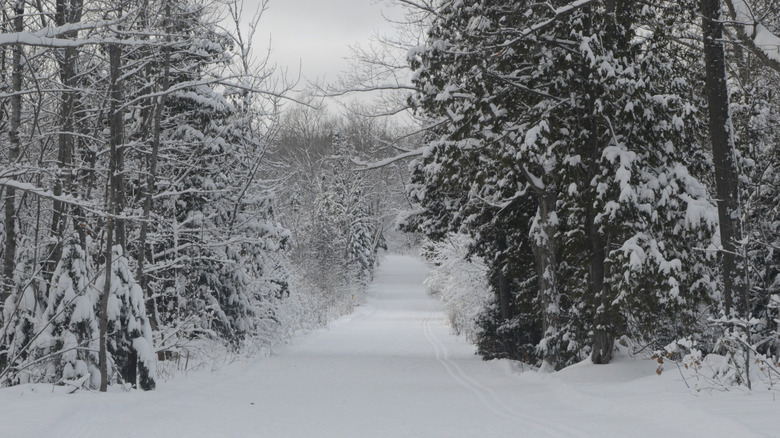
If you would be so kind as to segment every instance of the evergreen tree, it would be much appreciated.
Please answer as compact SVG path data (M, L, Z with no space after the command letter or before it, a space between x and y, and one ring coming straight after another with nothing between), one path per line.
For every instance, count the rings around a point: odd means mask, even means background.
M742 177L740 188L747 240L745 255L747 261L750 308L750 316L755 319L751 329L751 344L757 346L757 352L771 356L777 355L780 344L777 337L778 330L777 321L780 290L780 214L777 201L780 197L780 173L780 150L776 147L780 139L780 114L777 97L773 91L780 83L780 77L777 72L760 65L752 54L736 45L731 55L731 62L738 67L731 79L734 85L731 89L731 111L735 134L735 140Z
M112 333L108 341L107 349L111 357L112 370L120 376L122 381L146 390L155 389L155 357L152 345L152 332L146 313L143 292L134 277L120 245L115 245L113 249L112 265L96 280L96 288L103 291L107 275L111 275L110 292L108 299L108 333Z
M0 128L21 153L3 155L4 165L0 181L5 218L0 249L4 263L0 333L0 380L3 385L28 381L60 381L99 376L104 390L109 380L129 382L147 390L155 386L151 327L157 329L161 358L176 340L165 337L171 332L186 339L207 334L237 345L249 335L273 336L274 312L289 289L284 250L290 234L274 218L274 192L260 178L277 103L257 99L257 90L267 86L263 74L252 72L249 47L214 19L222 9L236 8L232 4L213 5L195 1L94 3L65 0L34 5L20 14L5 9L0 25L4 36L21 31L42 32L52 38L30 47L28 38L0 47L1 79L14 93L0 100ZM12 53L25 63L10 63ZM100 361L101 371L90 368Z
M99 384L99 376L97 351L98 347L98 323L95 311L98 301L99 292L94 285L94 271L85 251L79 245L78 236L74 233L64 245L62 258L54 272L46 310L39 324L44 324L43 337L49 344L43 349L43 342L38 342L41 356L62 352L54 355L53 365L55 369L43 377L55 381L62 379L77 380L87 375L92 388L97 388Z
M172 26L179 37L170 43L169 89L175 90L166 97L160 131L163 145L161 152L160 174L167 176L157 181L157 187L168 194L153 204L155 216L164 219L150 231L156 237L151 243L153 257L150 268L157 272L149 287L158 292L154 307L161 325L166 326L182 320L190 321L192 331L206 333L238 346L248 336L255 334L257 319L269 318L268 297L280 296L287 287L287 277L274 254L284 249L289 233L274 219L274 194L263 188L259 175L267 147L266 134L259 120L263 114L248 92L232 84L218 86L231 67L233 41L207 17L208 10L183 3L175 12L177 19Z
M701 149L702 125L695 110L699 101L691 80L681 75L693 62L665 37L670 28L646 28L650 19L669 13L659 4L637 9L629 2L565 5L554 11L526 2L485 1L444 4L429 32L427 46L410 51L418 91L413 104L439 125L416 172L412 193L425 209L414 227L434 238L449 230L468 231L489 254L506 258L490 264L502 320L512 320L504 290L513 286L512 296L528 295L514 284L527 284L532 277L525 272L513 282L506 279L509 254L531 247L535 266L536 291L522 302L534 303L527 339L536 338L536 359L557 368L581 357L591 345L594 363L609 363L614 337L626 334L645 341L665 342L672 334L661 335L656 329L683 314L688 315L671 331L692 330L691 318L698 304L710 298L710 272L702 254L689 249L707 247L714 220L706 188L698 180L707 161ZM512 235L530 240L528 245L506 239ZM493 246L482 241L490 235L495 239Z

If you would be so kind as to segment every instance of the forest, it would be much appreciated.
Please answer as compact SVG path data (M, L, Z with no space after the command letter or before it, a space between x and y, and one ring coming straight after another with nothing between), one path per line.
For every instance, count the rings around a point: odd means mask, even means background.
M426 142L412 165L408 193L419 207L400 224L404 229L420 233L429 239L422 250L440 266L430 282L446 296L454 326L473 339L484 358L510 358L555 371L588 358L595 364L609 364L616 342L659 359L697 363L712 352L729 363L719 371L726 382L750 386L758 370L764 379L776 377L778 369L779 241L778 150L779 18L777 2L709 1L583 1L571 2L458 1L437 3L423 44L408 50L414 89L409 101L416 114L427 121ZM482 283L474 284L473 275L482 275Z
M377 40L373 50L356 50L356 70L337 83L306 89L277 69L252 45L262 19L236 0L3 0L0 33L0 250L0 387L39 382L105 391L112 385L153 390L163 374L212 349L256 355L303 332L324 326L360 306L383 252L418 252L433 268L425 284L443 301L453 330L475 344L482 359L511 359L550 373L590 358L594 364L609 364L617 347L664 362L698 363L712 355L722 358L721 382L744 386L780 378L780 6L775 0L553 0L545 2L506 0L396 0L407 11L397 36ZM335 111L324 104L330 97L380 92L371 104L354 100Z

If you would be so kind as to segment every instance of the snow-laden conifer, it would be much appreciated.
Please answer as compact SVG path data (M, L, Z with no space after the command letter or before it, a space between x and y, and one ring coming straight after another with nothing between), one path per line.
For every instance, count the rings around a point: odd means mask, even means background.
M671 21L654 28L655 18L668 13L661 4L636 8L628 2L593 3L577 2L552 10L531 3L494 1L445 4L429 32L427 46L409 52L418 90L412 102L436 125L423 158L418 162L410 193L426 210L415 219L416 228L435 238L450 230L464 230L475 236L477 248L490 248L499 319L511 320L510 304L520 297L537 309L530 316L526 339L534 339L536 360L557 368L591 351L595 362L609 362L614 338L625 333L647 342L662 342L675 336L658 328L670 328L675 333L693 329L692 318L699 304L711 298L712 272L705 259L715 218L707 189L701 178L706 167L695 75L696 64L687 52L667 39ZM535 274L523 274L512 266L522 254L532 254ZM520 335L504 341L510 352ZM529 292L520 292L531 280L537 283ZM510 287L512 299L501 298ZM501 322L492 327L500 334ZM506 278L514 270L519 276Z
M152 334L145 308L143 292L134 277L127 258L124 254L121 246L117 245L113 247L113 260L111 266L105 266L96 281L97 290L103 291L107 275L111 276L108 304L108 334L107 349L110 356L110 374L117 377L120 382L136 385L145 390L155 389L156 383L156 358L152 345Z
M86 376L91 387L97 388L100 380L97 352L98 348L98 321L96 315L99 292L94 283L95 272L86 252L80 245L76 236L72 236L64 245L62 258L55 269L47 301L47 307L38 324L43 333L37 351L40 356L51 356L44 362L52 364L43 380L55 382L63 380L77 381Z

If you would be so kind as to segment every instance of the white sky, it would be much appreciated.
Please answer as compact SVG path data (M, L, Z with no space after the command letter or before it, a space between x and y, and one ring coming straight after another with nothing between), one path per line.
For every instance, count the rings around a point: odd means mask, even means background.
M272 51L270 60L281 68L288 68L288 76L295 77L300 69L304 78L312 81L317 80L335 81L340 73L348 69L348 62L344 59L350 56L349 46L358 43L364 44L378 32L391 32L391 26L383 20L383 12L392 14L392 7L388 1L376 0L271 0L261 20L255 39L256 54L261 55L268 46L269 37ZM247 14L256 9L261 0L245 0L245 9Z

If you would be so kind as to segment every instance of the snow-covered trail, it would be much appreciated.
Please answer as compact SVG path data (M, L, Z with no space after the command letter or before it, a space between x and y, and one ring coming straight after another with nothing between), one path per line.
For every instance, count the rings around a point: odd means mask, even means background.
M766 413L780 412L780 405L766 407L766 398L736 397L703 400L680 392L681 383L655 376L652 363L623 362L605 367L583 365L552 375L512 372L506 361L482 362L474 353L474 347L450 334L440 303L428 296L422 283L428 268L415 257L388 256L379 268L366 304L328 329L317 331L278 350L274 356L229 366L220 374L198 373L176 379L151 392L54 394L41 392L45 385L17 387L0 391L0 437L444 437L552 437L765 436L741 423L752 420L739 412L756 411L743 403L755 402L766 434Z

